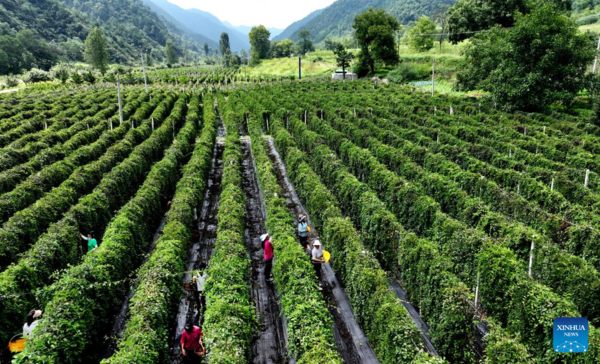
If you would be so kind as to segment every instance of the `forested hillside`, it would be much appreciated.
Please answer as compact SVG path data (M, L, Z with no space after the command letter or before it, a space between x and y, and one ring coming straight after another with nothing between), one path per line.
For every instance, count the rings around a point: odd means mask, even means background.
M139 0L123 0L117 1L99 0L4 0L0 4L0 74L17 73L32 67L47 68L59 60L83 61L83 43L94 26L99 26L107 39L110 62L128 64L138 61L141 49L149 52L154 59L162 60L167 39L172 39L181 53L184 42L191 51L200 51L201 45L196 41L179 32L174 28L169 29L160 18Z
M371 8L380 8L396 17L403 25L418 19L422 15L430 15L443 4L453 5L454 0L342 0L338 0L316 16L310 14L314 16L310 21L305 21L306 18L296 23L294 29L290 32L290 26L276 39L282 39L289 38L293 40L297 40L297 34L300 29L306 29L310 31L313 41L318 43L329 37L336 38L350 35L352 32L352 26L355 16ZM297 23L300 23L299 28Z

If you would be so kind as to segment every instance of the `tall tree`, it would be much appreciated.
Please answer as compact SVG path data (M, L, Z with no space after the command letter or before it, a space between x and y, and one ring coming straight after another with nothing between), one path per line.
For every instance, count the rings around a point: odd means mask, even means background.
M311 39L309 30L303 29L298 34L298 38L299 38L297 46L298 49L298 53L304 56L307 52L310 52L315 50L314 45Z
M84 57L87 62L94 68L100 71L103 76L108 68L108 57L107 44L106 40L98 27L95 27L89 34L85 42L85 50Z
M209 55L209 53L210 49L208 44L206 43L204 43L203 49L206 57L210 56Z
M167 61L167 63L172 65L177 63L178 61L178 56L174 46L171 40L167 40L165 48L165 54Z
M224 32L223 32L220 37L219 48L223 58L226 67L230 67L230 58L231 52L230 45L230 41L228 33Z
M239 54L240 58L241 64L246 65L248 64L249 58L248 53L246 50L242 49Z
M422 16L412 28L408 31L409 45L414 49L420 52L423 52L431 49L434 45L434 34L436 30L436 26L434 22L428 17Z
M336 57L336 61L338 66L342 67L343 75L343 79L345 79L346 73L346 68L349 66L351 61L355 58L354 54L348 52L344 46L340 44L339 43L334 51L333 51Z
M447 32L448 26L448 11L450 7L448 4L443 4L437 8L434 12L433 17L434 22L439 26L440 30L438 37L437 35L437 40L439 43L439 47L441 52L443 42L446 37L445 33Z
M387 65L396 65L399 61L399 56L396 51L395 42L395 32L400 29L400 25L396 19L381 9L368 9L370 10L356 16L353 26L360 47L359 60L361 67L361 74L367 68L371 73L375 73L375 61L382 62Z
M281 41L275 41L271 42L270 57L273 58L278 58L289 57L293 53L294 47L294 43L291 39L286 39Z
M508 109L539 110L557 101L565 103L569 103L584 84L585 72L595 54L594 41L587 35L580 33L574 20L551 4L540 6L528 15L517 14L515 24L511 29L494 28L489 32L481 33L473 37L465 52L466 66L457 76L459 89L464 90L481 89L489 92L501 108Z
M270 32L262 25L252 28L249 34L249 38L251 46L251 54L250 65L255 65L259 64L261 59L267 59L270 48Z

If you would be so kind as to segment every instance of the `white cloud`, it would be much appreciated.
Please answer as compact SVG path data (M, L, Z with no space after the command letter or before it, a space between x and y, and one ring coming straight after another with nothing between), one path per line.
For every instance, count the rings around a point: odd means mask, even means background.
M211 13L220 19L231 23L234 25L241 25L252 26L261 24L268 27L285 28L294 22L303 18L315 10L323 8L333 3L336 0L167 0L185 9L196 8Z

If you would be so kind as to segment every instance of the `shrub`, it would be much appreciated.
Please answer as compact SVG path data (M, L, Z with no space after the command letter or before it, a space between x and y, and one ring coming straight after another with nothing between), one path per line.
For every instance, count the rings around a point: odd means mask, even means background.
M84 81L90 84L94 84L96 82L96 78L95 77L92 73L93 72L89 71L88 72L83 74L83 81Z
M70 74L68 70L65 66L61 65L52 68L51 71L51 77L54 79L60 80L62 84L65 84L66 82L69 78Z
M427 64L416 64L400 63L397 68L389 72L387 77L390 82L399 83L406 83L412 81L424 80L429 78L431 73L431 66Z
M27 83L36 83L40 82L49 81L51 80L50 73L40 69L34 68L27 72L24 77L24 81Z
M80 84L83 83L83 77L78 72L74 72L71 76L71 80L76 84Z
M8 75L6 81L6 86L9 87L15 87L19 85L20 81L18 78Z

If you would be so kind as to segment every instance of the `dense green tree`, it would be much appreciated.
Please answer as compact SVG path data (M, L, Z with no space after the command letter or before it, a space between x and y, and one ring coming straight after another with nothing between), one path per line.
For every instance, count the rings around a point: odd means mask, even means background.
M465 52L467 67L458 74L458 87L462 90L481 89L490 92L499 108L508 109L539 110L555 102L569 103L584 84L585 72L594 56L595 50L594 42L589 36L580 33L576 24L571 18L552 5L546 4L537 8L527 15L517 14L515 25L511 29L494 28L489 32L481 33L473 37Z
M338 44L338 45L334 51L333 51L336 57L336 62L339 67L342 67L343 75L344 80L346 75L346 70L350 64L351 61L355 58L354 54L348 52L344 46L340 44Z
M108 57L107 44L106 40L101 32L99 28L95 27L89 34L85 42L85 59L93 68L98 69L103 76L108 68Z
M570 10L571 5L570 0L458 0L448 11L448 21L450 33L450 40L455 44L470 37L477 32L489 29L496 25L507 28L513 26L515 19L515 14L518 12L526 14L531 11L547 4L552 5L563 11Z
M219 48L224 61L226 67L229 67L231 62L230 63L231 59L230 55L231 55L230 41L228 33L224 32L223 32L220 37Z
M434 45L434 35L436 31L436 25L429 17L423 16L416 23L407 33L408 38L410 47L420 52L423 52L431 49Z
M291 39L287 39L280 41L275 41L271 42L270 57L273 58L278 58L289 57L294 51L294 43Z
M165 54L167 62L167 63L172 65L178 63L179 60L178 55L173 44L171 40L167 40L165 48Z
M19 42L16 36L6 35L2 35L0 38L0 74L17 74L29 69L35 65L35 59L32 54L19 44Z
M262 25L251 28L249 35L249 39L251 46L251 54L250 65L255 65L259 64L261 59L267 59L270 48L270 32Z
M381 62L387 65L396 65L399 61L399 56L396 50L395 41L395 32L400 29L400 25L396 19L381 9L369 9L368 11L356 16L353 26L360 49L359 58L359 63L361 69L359 73L363 73L368 69L371 73L375 73L375 62Z
M46 71L50 69L53 65L57 63L58 57L56 50L51 48L44 40L31 30L27 29L17 33L17 40L21 46L31 54L35 59L35 66Z
M70 61L82 61L84 52L84 43L78 38L70 38L62 44L62 47L66 57Z
M329 38L326 38L324 42L325 49L327 50L334 51L341 43L334 41Z
M210 49L208 44L206 43L205 42L203 48L205 56L208 57L209 55L209 53Z
M303 29L298 34L298 43L297 45L298 53L303 56L307 53L315 50L314 45L311 39L309 30Z

